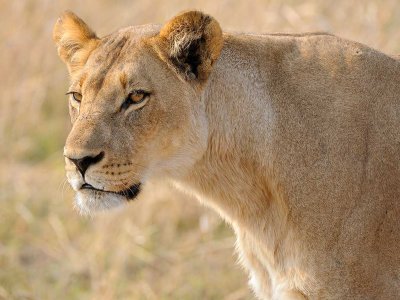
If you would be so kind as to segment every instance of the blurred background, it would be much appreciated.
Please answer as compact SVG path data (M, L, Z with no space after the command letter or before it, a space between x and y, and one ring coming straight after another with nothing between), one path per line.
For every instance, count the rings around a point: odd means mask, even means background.
M271 1L227 1L204 0L200 1L120 0L57 1L53 0L0 0L0 265L0 299L253 299L248 289L246 275L236 262L234 251L234 237L229 227L214 213L187 196L178 193L162 183L152 183L137 201L115 211L89 218L79 216L72 206L73 194L65 180L62 151L63 144L70 127L65 93L68 86L67 70L58 58L51 38L53 25L61 11L68 9L73 10L101 36L124 26L148 23L163 23L180 11L193 8L202 10L214 16L225 31L254 32L262 33L274 32L328 31L369 45L388 53L400 53L400 2L396 0Z

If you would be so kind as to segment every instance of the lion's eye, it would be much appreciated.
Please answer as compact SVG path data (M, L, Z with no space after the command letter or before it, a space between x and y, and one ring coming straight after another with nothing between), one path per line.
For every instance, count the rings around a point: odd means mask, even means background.
M80 102L81 102L82 98L82 95L79 93L75 92L73 93L72 94L72 95L75 101Z
M122 104L121 106L121 110L125 110L129 108L131 105L135 105L136 107L136 109L138 109L144 106L145 102L147 99L149 95L149 93L142 90L138 90L129 94L128 96Z
M67 95L72 95L72 97L76 102L80 103L82 100L82 95L80 93L76 92L68 92Z
M130 99L135 103L139 103L140 102L144 99L145 95L144 93L138 93L130 95Z

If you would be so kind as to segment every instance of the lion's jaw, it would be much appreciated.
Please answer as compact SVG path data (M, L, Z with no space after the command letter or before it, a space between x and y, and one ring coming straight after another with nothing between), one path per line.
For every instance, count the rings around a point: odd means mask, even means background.
M88 215L92 213L117 207L125 203L129 200L133 199L140 193L141 183L132 186L118 192L116 191L102 191L89 188L85 188L85 186L91 186L95 188L102 189L99 183L100 179L93 179L89 176L85 176L85 180L82 176L71 163L67 158L66 161L66 173L67 179L70 185L75 192L75 203L74 207L83 215Z

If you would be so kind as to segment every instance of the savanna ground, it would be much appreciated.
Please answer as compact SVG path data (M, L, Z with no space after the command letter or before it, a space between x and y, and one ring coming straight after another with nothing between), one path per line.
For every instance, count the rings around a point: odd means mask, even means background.
M177 1L130 1L126 0L108 1L0 0L0 277L0 299L249 299L253 297L246 287L247 277L236 263L236 257L233 253L234 237L228 226L215 214L187 196L181 195L160 183L151 184L139 199L120 210L90 218L82 218L73 210L72 199L73 195L65 181L62 152L63 143L69 129L66 98L67 78L66 69L59 60L51 40L52 27L59 13L67 8L73 10L91 25L101 36L123 26L147 23L162 23L181 10L195 8L210 13L218 19L225 30L255 32L276 32L327 31L364 43L388 53L400 53L400 2L396 0L351 1L347 0L325 1Z

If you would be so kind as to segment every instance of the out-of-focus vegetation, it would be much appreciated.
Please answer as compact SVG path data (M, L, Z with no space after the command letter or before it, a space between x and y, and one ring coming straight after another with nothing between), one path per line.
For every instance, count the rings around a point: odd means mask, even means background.
M97 0L81 1L28 0L4 1L0 2L0 261L0 299L248 299L252 297L246 286L246 275L235 262L233 233L216 214L200 206L195 200L174 191L159 183L151 184L137 202L132 203L120 210L90 218L82 218L73 210L72 199L73 195L65 181L62 152L63 143L69 129L65 92L68 80L66 70L58 58L51 37L52 27L59 13L66 9L73 10L91 25L101 36L124 26L147 23L162 23L180 11L195 8L216 16L224 29L233 31L274 32L329 31L348 38L362 42L388 53L400 53L400 1L394 0L276 1L210 1L158 1Z

